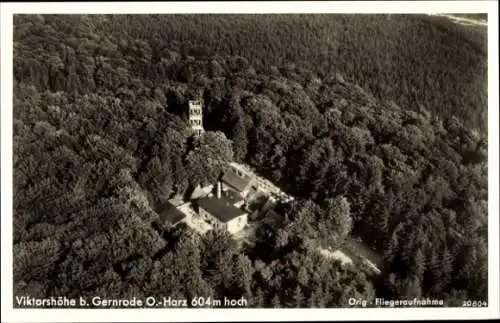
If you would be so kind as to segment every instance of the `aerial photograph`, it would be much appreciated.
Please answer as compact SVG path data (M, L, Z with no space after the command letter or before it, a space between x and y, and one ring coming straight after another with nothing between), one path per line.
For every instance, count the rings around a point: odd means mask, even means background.
M488 14L346 14L342 13L252 14L150 14L13 14L12 171L12 300L7 300L15 308L157 309L162 308L339 308L488 307Z

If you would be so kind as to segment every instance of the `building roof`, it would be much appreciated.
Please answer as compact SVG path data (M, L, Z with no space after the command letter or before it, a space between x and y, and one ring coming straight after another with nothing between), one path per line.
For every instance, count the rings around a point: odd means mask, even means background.
M224 197L219 198L213 197L205 197L197 200L198 206L202 208L208 212L213 216L222 222L228 222L233 219L246 213L246 212L232 205L230 201Z
M175 224L184 219L186 216L183 212L179 211L173 204L169 202L165 202L159 206L159 212L160 218L164 221L168 221L173 224Z
M227 191L222 193L222 196L229 202L234 205L235 204L244 200L238 193L229 190Z
M230 169L228 169L224 174L222 178L223 183L224 182L235 189L240 192L244 191L250 183L250 179L248 178L244 178L238 175L234 170Z

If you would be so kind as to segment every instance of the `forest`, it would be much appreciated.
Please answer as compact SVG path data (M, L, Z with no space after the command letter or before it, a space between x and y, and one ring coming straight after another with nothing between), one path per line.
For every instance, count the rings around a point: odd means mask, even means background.
M146 297L150 296L235 298L244 296L252 307L344 307L351 296L364 299L430 297L444 299L448 306L460 306L464 299L487 300L488 210L487 141L487 30L457 25L445 18L415 15L333 15L15 15L14 20L14 174L14 211L13 215L14 295L57 296ZM193 185L214 181L229 161L246 162L297 199L276 209L281 223L260 228L255 243L239 249L228 232L214 230L200 236L183 225L173 227L162 222L152 206ZM362 267L347 268L316 253L316 246L342 246L349 236L360 236L385 262L383 274L374 278ZM197 139L190 136L184 113L190 99L202 99L205 104L205 135Z

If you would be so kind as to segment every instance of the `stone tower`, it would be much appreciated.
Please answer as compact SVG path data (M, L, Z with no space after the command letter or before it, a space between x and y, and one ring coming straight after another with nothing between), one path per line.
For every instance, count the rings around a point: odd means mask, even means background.
M189 101L189 124L195 135L196 136L200 136L203 132L204 134L203 121L203 110L202 103L198 100L193 100Z

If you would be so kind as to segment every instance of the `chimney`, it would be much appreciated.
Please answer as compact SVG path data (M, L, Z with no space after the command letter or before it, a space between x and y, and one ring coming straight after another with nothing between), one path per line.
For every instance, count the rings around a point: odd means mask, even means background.
M217 183L217 196L216 194L217 199L220 199L221 197L221 183L219 180Z

